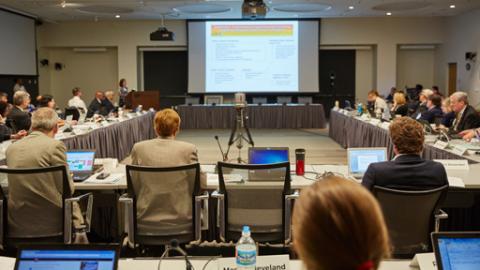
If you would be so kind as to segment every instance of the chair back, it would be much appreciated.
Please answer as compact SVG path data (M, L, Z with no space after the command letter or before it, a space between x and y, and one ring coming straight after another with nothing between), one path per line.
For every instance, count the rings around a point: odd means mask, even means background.
M225 207L224 211L225 237L225 241L237 241L241 235L242 227L246 225L250 226L253 238L259 242L283 242L285 235L284 227L285 207L285 195L290 194L291 190L290 166L289 162L260 165L246 164L235 164L218 162L219 186L220 193L224 194L224 203ZM248 181L255 175L265 176L268 175L272 176L272 180L264 179L267 181ZM232 181L241 179L246 180L246 182L240 183Z
M448 187L446 185L435 189L415 191L409 190L397 190L378 186L374 186L373 193L381 205L390 236L393 247L393 255L411 255L420 252L426 252L430 250L430 234L433 230L434 215L441 200L445 195Z
M8 180L8 186L2 186L1 196L5 198L3 208L5 211L2 219L4 240L8 238L23 239L37 239L58 237L60 241L64 231L64 200L72 196L68 180L67 171L64 165L49 167L16 169L0 168L0 178Z
M172 167L151 167L132 165L126 165L127 183L127 189L129 197L133 199L133 211L135 242L141 244L170 244L171 239L176 239L181 243L189 242L194 240L195 216L195 196L200 195L200 163Z
M64 112L65 118L65 120L67 116L72 115L72 120L74 120L78 121L80 118L80 112L78 108L74 107L69 107L65 108L65 114Z

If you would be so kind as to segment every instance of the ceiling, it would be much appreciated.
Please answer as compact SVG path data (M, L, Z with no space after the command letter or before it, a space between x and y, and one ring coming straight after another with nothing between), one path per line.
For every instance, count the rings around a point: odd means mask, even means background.
M163 15L167 19L216 19L241 18L241 10L242 0L193 0L187 1L175 0L46 0L0 0L0 7L9 8L35 16L47 21L57 21L90 20L94 21L109 20L137 20L160 19ZM365 17L386 16L387 12L391 12L391 16L451 16L460 14L471 10L480 8L480 0L289 0L264 0L270 9L266 18L313 18L336 17ZM455 5L455 8L450 8L450 5Z

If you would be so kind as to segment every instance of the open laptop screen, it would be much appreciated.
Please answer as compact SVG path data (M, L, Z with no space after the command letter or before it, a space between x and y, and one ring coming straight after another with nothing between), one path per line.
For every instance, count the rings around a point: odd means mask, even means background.
M59 249L24 249L20 251L17 260L15 270L43 270L47 269L52 270L63 270L67 269L84 270L115 270L117 265L117 255L115 250L75 250L67 249L63 250Z
M349 174L364 174L370 164L377 162L386 161L386 154L387 156L386 148L348 148L348 158Z
M66 156L67 154L67 161L69 168L70 171L73 172L91 171L93 170L95 151L89 151L67 151Z
M249 149L249 164L268 164L285 162L289 162L289 148L257 148L253 147Z
M460 237L450 236L438 236L436 245L436 259L440 258L439 266L439 270L453 270L457 269L468 270L480 269L480 238L478 234L471 237L459 236Z

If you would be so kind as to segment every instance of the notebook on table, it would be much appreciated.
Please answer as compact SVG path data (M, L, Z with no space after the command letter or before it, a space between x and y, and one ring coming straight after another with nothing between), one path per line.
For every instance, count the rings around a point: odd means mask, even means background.
M475 270L480 269L480 232L441 232L437 233L432 233L431 237L432 237L433 248L435 256L437 268L439 270L453 270L457 269L468 270Z
M95 154L95 150L88 149L86 150L68 150L66 153L68 166L70 171L73 175L73 181L78 182L85 180L92 175L93 171L94 160Z
M368 167L371 163L386 161L387 159L387 148L347 148L348 164L348 169L349 175L357 179L361 179L366 171Z
M119 253L119 249L117 245L93 245L49 245L27 246L22 246L19 248L15 264L15 270L63 270L67 269L84 270L116 270L118 266Z

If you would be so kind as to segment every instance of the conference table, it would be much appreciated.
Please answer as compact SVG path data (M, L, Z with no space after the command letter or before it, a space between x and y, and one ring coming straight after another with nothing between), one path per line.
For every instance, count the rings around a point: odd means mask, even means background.
M278 129L313 128L325 128L327 123L325 115L323 104L311 104L307 105L299 104L265 104L261 105L253 104L248 104L244 109L244 115L247 116L246 124L249 128ZM227 129L231 128L235 125L237 112L235 105L231 104L224 104L220 105L181 105L176 108L182 120L182 129Z

